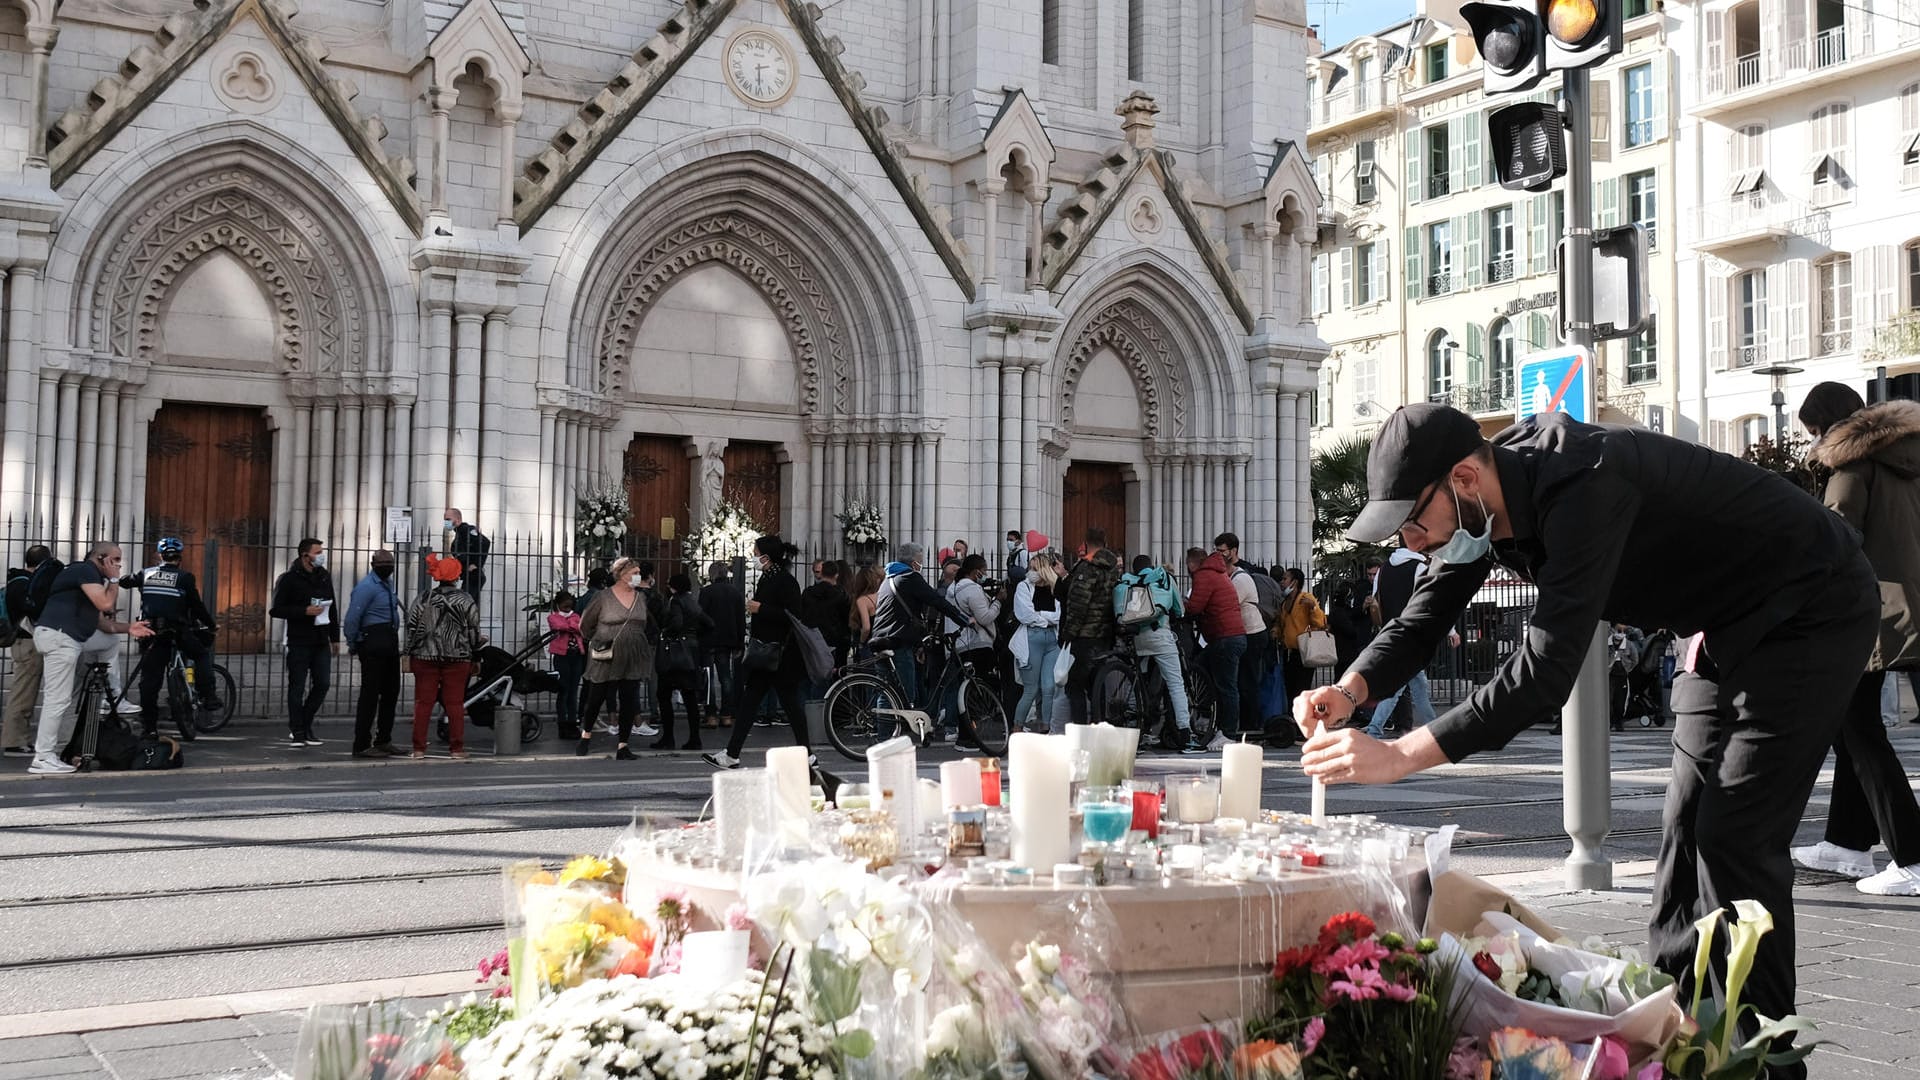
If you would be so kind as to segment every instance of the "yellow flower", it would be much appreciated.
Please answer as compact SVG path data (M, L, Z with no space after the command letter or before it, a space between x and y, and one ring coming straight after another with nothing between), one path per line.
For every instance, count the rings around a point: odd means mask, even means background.
M568 922L549 927L538 942L536 950L540 970L545 984L555 987L567 987L578 984L595 957L614 939L603 926L588 922Z
M612 874L612 866L609 861L592 856L579 856L568 862L561 873L558 883L563 886L577 880L599 881Z

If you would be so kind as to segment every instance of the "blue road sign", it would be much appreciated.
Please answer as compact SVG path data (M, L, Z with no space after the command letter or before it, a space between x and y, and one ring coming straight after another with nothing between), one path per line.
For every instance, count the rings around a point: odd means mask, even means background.
M1523 421L1534 415L1557 411L1566 413L1577 422L1592 423L1594 414L1591 373L1594 362L1585 347L1565 346L1529 354L1518 359L1516 375L1517 381L1516 420Z

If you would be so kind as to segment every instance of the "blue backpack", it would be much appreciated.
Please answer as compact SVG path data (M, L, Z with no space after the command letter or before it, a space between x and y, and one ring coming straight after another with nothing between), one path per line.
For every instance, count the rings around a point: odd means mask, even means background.
M1114 592L1114 607L1119 630L1130 633L1145 629L1158 629L1166 626L1167 616L1181 611L1181 603L1165 572L1157 567L1123 575Z

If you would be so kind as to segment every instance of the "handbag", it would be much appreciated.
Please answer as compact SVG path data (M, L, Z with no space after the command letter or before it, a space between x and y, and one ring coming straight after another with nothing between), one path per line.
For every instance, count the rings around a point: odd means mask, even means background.
M594 643L588 650L589 659L600 662L611 662L614 657L614 645L611 640L604 644Z
M691 640L685 637L674 637L666 640L661 646L657 667L660 674L675 674L693 672L698 666Z
M783 643L748 637L740 664L741 670L753 673L774 671L779 667L784 650Z
M1322 630L1309 630L1301 634L1298 640L1298 650L1302 664L1309 668L1331 667L1337 663L1337 646L1334 638L1330 631Z
M1276 719L1290 716L1290 700L1285 682L1284 665L1275 664L1268 672L1259 688L1259 704L1263 722L1270 722Z

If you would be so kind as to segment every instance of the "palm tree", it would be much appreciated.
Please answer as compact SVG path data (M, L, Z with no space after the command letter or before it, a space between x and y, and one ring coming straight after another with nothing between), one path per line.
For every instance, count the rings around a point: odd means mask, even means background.
M1389 550L1378 545L1356 544L1346 539L1345 533L1366 503L1366 467L1371 441L1361 436L1349 436L1314 453L1310 465L1314 517L1312 533L1315 565L1326 580L1359 577L1369 557L1384 557Z

